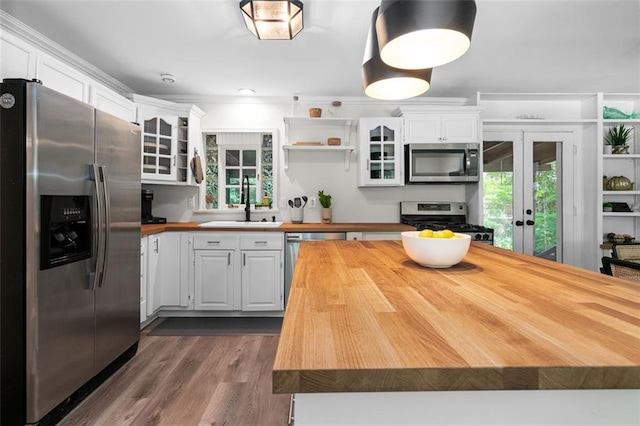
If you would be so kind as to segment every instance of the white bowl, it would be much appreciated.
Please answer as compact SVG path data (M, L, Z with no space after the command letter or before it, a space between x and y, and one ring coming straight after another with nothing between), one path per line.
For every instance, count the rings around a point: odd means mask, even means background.
M462 261L468 251L472 237L466 234L454 233L454 238L432 238L418 237L419 231L406 231L401 233L404 250L411 259L420 265L433 268L448 268Z

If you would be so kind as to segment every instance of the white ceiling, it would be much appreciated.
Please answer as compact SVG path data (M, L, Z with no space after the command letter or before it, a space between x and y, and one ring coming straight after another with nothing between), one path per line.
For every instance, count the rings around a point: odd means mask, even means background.
M162 97L200 97L237 96L237 88L255 88L257 96L274 97L358 97L364 96L361 79L361 62L371 14L380 0L304 0L305 28L293 41L259 41L244 27L237 0L128 1L104 0L0 0L0 8L99 68L139 94ZM461 59L434 69L430 89L423 97L472 97L477 92L640 92L640 0L477 0L477 13L471 48ZM160 82L160 73L173 73L178 81L170 86Z

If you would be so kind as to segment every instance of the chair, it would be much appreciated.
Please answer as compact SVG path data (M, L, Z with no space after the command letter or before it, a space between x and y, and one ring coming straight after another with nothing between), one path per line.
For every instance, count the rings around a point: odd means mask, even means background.
M640 243L628 243L624 244L612 244L612 257L617 259L638 262L640 262Z
M609 275L621 278L626 280L633 281L640 284L640 263L617 259L604 256L602 260L603 267L602 268L603 273Z

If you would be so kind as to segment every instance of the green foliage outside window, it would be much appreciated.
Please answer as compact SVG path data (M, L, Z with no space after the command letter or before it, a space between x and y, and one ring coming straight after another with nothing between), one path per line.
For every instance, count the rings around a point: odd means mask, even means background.
M506 249L513 250L513 229L512 225L513 217L513 172L509 171L483 173L484 215L484 225L494 229L494 245ZM535 171L535 178L536 186L534 195L536 232L535 233L534 254L539 254L552 249L556 246L557 238L557 183L556 162L548 164L549 170Z
M273 138L271 134L263 134L259 153L254 149L239 150L239 149L226 150L226 163L229 167L222 171L225 187L225 191L222 198L222 202L228 204L241 204L241 183L243 175L248 175L250 184L250 200L252 204L260 202L266 197L273 201L274 181L273 156ZM206 152L206 165L205 169L206 179L206 194L213 194L213 209L219 208L220 192L219 179L220 150L215 134L209 134L205 136Z

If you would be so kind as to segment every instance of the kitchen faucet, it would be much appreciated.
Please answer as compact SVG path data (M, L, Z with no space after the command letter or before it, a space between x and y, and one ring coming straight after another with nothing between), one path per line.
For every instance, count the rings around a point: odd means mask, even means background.
M245 222L250 222L250 186L249 177L248 175L244 175L242 185L241 200L245 202ZM246 182L246 199L245 196L245 180Z

